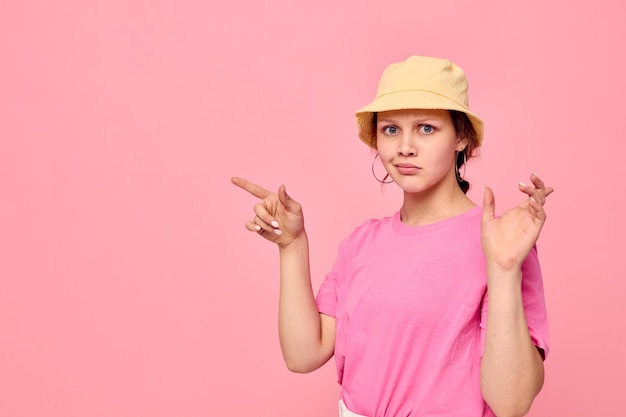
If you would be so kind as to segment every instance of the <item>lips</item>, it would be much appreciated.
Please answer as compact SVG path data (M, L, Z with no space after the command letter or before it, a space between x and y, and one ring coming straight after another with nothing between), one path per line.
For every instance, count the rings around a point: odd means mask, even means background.
M395 165L397 169L401 174L408 175L414 174L418 172L421 168L418 167L412 164L404 163L398 163L400 164L395 164Z

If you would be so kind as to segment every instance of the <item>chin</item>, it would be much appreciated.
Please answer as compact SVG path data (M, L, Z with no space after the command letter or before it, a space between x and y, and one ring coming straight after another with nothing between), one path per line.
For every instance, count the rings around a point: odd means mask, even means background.
M414 194L418 194L430 188L430 187L424 185L400 183L396 182L396 185L406 193Z

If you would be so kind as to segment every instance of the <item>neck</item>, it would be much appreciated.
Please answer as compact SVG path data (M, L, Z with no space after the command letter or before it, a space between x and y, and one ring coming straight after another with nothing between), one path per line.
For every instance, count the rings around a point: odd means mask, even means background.
M403 205L400 211L402 223L409 225L424 225L436 222L462 213L476 206L463 192L455 182L454 187L435 187L419 193L404 193L404 200Z

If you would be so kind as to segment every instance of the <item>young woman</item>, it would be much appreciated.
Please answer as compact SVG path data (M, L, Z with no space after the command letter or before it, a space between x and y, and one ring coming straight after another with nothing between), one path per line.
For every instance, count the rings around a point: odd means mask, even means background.
M483 121L468 109L467 83L463 70L448 60L416 56L391 65L383 73L375 100L356 113L359 137L376 152L387 172L384 182L392 181L405 192L402 207L392 216L363 223L341 243L336 262L315 298L309 274L309 251L301 206L288 195L282 185L275 194L241 178L232 178L234 183L262 200L254 207L255 217L246 224L247 229L278 245L280 252L279 334L283 356L290 371L309 372L320 367L334 355L342 391L339 404L341 416L394 417L421 416L475 417L486 416L524 416L543 384L543 361L548 351L547 323L542 281L535 245L546 217L543 207L547 195L551 192L535 174L530 175L530 185L518 184L519 190L527 196L522 203L496 218L493 192L485 186L482 208L476 206L465 194L469 186L459 171L483 140Z

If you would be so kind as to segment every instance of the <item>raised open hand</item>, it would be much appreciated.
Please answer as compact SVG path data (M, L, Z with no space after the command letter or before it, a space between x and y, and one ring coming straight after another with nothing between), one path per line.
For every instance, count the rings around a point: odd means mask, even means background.
M230 179L234 184L247 191L262 201L254 206L255 215L254 219L246 223L246 228L250 231L257 233L266 239L275 243L281 247L286 247L296 239L304 234L304 219L301 206L300 204L287 195L285 186L281 185L277 193L273 193L261 187L242 178L234 177Z
M532 185L519 184L519 189L530 197L519 205L507 211L501 217L495 218L495 200L491 188L485 187L484 192L482 227L482 246L488 264L494 265L504 270L510 270L514 268L519 268L537 240L546 218L546 214L543 208L546 197L554 190L550 187L545 188L544 183L534 173L530 177Z

